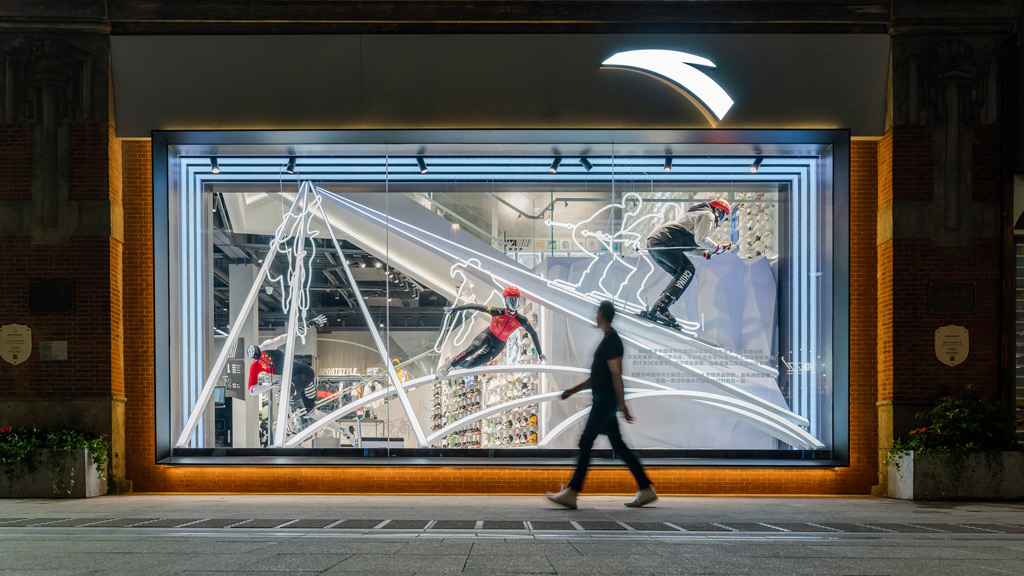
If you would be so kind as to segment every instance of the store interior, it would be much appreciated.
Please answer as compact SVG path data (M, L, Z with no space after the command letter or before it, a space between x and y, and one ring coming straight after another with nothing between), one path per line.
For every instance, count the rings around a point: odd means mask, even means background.
M175 369L172 383L177 448L417 450L424 454L561 450L573 448L591 399L585 394L562 402L560 392L586 378L592 352L602 336L593 319L598 302L611 299L618 312L614 323L627 345L624 370L627 399L638 423L623 428L630 444L646 452L828 452L832 442L831 316L830 149L826 146L774 144L756 147L634 145L520 144L345 145L294 147L198 145L176 147L170 205L179 207L171 271L181 289L172 336L185 366L191 354L203 370ZM711 237L732 249L709 258L691 254L697 277L672 309L683 329L671 329L637 316L651 306L671 278L652 261L645 240L655 229L718 197L732 208ZM486 312L445 310L474 302L500 311L508 285L522 291L517 311L535 328L539 343L519 328L489 364L437 377L438 369L467 349L492 320ZM246 348L275 340L288 366L256 374ZM312 383L297 380L299 362L311 369Z

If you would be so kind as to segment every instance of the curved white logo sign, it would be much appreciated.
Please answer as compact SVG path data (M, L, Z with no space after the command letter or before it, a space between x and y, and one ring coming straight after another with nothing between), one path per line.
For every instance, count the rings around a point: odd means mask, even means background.
M615 54L602 63L602 67L613 68L636 71L666 82L675 88L690 100L704 115L713 127L724 118L734 102L721 86L694 66L715 68L715 64L708 59L682 52L667 50L634 50Z

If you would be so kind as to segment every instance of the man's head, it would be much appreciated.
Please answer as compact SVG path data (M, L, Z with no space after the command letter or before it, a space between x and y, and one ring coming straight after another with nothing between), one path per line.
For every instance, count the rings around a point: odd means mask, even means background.
M600 324L605 323L610 325L616 312L612 302L608 300L604 300L598 304L597 323Z
M715 215L716 224L720 224L731 212L731 206L725 199L717 198L708 203Z
M521 295L520 290L515 286L510 285L504 290L502 294L506 309L509 314L514 314L516 313Z
M249 345L246 350L246 354L249 358L256 359L260 358L261 352L260 348L255 345Z

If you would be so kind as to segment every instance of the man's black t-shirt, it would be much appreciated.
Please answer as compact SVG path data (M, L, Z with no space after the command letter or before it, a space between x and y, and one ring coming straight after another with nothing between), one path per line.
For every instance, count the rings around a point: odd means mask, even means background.
M607 402L617 403L616 395L608 362L613 359L622 357L624 353L623 343L614 328L609 328L595 353L591 369L590 382L594 403Z

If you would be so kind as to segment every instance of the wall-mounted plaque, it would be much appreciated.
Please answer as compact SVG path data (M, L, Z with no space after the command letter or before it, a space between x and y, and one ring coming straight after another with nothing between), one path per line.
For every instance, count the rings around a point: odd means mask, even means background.
M39 354L40 361L63 361L68 359L68 354L67 341L40 341Z
M42 313L69 312L73 310L74 304L74 287L72 282L65 281L63 282L30 282L29 287L29 306L31 312Z
M935 353L940 362L952 367L962 363L967 357L969 353L969 332L964 326L947 325L935 330Z
M965 282L957 283L933 283L929 285L929 312L933 314L973 314L975 310L975 288L973 283Z
M0 327L0 358L9 363L15 365L25 362L31 354L32 348L32 343L31 330L28 326L15 324L11 324Z

